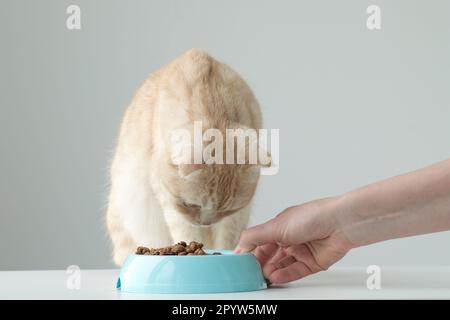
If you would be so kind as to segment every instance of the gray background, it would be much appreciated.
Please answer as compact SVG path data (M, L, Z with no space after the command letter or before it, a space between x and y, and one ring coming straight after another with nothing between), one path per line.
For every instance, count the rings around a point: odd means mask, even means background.
M59 269L75 263L82 268L111 268L110 248L103 221L107 183L107 170L121 117L134 92L147 75L191 47L200 47L234 67L248 81L262 105L266 128L280 128L281 166L279 175L262 177L255 203L251 224L265 221L287 206L321 197L342 193L364 184L408 171L450 157L450 46L449 1L312 1L161 1L44 1L2 0L0 12L0 153L0 269ZM352 251L338 264L343 265L449 265L450 232L385 242ZM77 3L82 9L82 29L77 31L66 30L66 6ZM366 27L366 9L369 4L378 4L382 11L382 31L369 31Z

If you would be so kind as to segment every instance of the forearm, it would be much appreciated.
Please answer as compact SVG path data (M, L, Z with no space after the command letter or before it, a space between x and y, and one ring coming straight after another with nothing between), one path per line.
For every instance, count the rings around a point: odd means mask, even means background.
M340 228L353 247L361 246L385 240L441 231L450 230L450 159L431 166L406 174L392 178L357 189L341 196L338 202L340 207L338 221Z

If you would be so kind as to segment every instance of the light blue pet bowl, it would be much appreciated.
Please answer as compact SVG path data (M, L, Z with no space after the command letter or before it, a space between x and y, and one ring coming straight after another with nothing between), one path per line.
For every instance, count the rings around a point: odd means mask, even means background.
M120 272L116 288L124 292L139 293L209 293L251 291L259 290L267 288L260 266L254 255L250 253L236 254L229 250L204 250L207 254L220 251L221 255L188 256L130 255L125 262Z

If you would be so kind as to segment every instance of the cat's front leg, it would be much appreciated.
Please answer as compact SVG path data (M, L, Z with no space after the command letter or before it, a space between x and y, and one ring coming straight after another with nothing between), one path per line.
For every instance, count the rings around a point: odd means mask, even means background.
M128 231L123 227L123 223L121 217L119 213L113 204L109 204L106 217L107 226L113 245L113 260L116 265L122 265L127 256L131 253L136 249L136 245L134 241Z
M241 234L247 227L249 219L250 210L250 206L248 206L231 215L224 218L220 221L212 226L213 244L213 248L218 249L234 249L238 242Z

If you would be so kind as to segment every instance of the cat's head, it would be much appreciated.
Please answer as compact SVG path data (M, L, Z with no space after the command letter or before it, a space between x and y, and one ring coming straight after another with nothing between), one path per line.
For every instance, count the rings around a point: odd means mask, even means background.
M171 166L172 174L164 176L163 183L169 195L169 202L173 209L181 213L190 222L195 225L209 225L215 223L247 206L254 195L260 173L260 169L258 165L243 165L215 164L211 165L203 164L183 164Z

